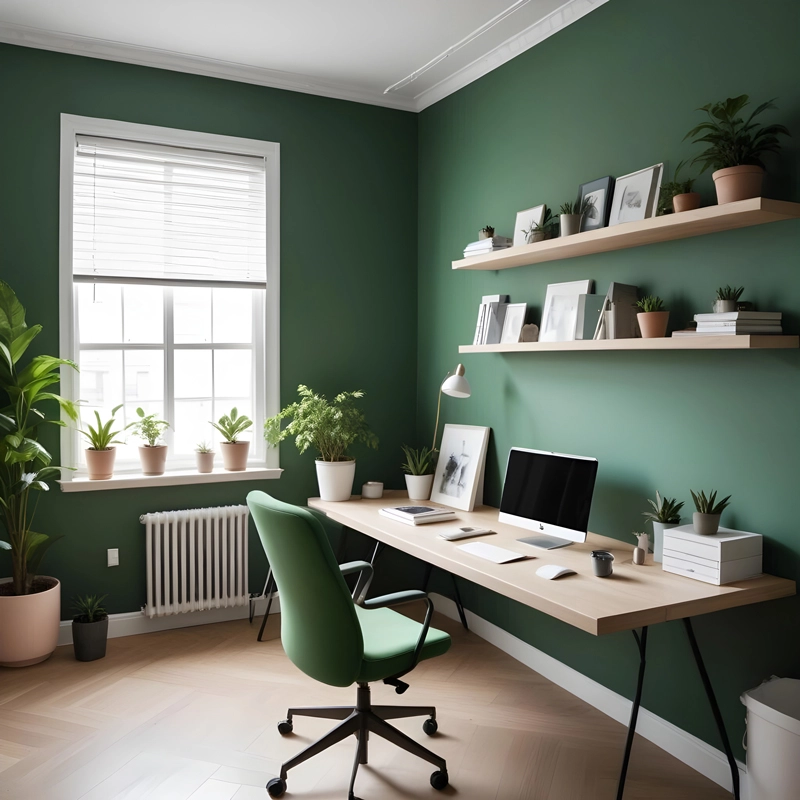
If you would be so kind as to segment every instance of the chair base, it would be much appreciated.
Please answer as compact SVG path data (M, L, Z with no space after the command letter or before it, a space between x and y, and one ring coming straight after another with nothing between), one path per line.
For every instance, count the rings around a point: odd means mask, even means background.
M267 789L271 797L280 797L285 791L288 771L351 735L355 735L358 740L348 794L349 800L357 800L353 794L358 765L368 763L368 739L371 732L437 767L431 778L431 784L438 789L446 788L448 782L447 777L446 761L386 722L386 720L423 716L429 717L423 725L423 730L430 735L437 731L435 707L409 706L372 706L369 684L358 684L356 706L293 708L288 709L287 719L278 724L279 732L286 734L293 730L293 716L302 716L342 720L335 728L282 765L279 779L270 780Z

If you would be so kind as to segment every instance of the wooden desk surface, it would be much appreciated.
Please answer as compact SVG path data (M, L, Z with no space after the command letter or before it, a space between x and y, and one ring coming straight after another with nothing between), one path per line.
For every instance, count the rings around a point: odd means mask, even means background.
M356 497L346 502L331 502L311 497L307 505L326 513L331 519L362 532L383 543L554 617L594 635L604 634L794 595L797 589L794 581L768 575L719 587L665 572L649 556L646 566L635 566L632 562L633 545L590 533L585 543L549 551L537 549L516 540L528 534L522 529L499 522L497 509L485 506L470 512L456 511L457 520L416 526L393 521L378 514L379 508L408 502L405 492L386 492L381 500L366 500ZM499 565L461 551L456 545L473 541L481 541L531 556L527 560ZM452 525L482 527L494 530L497 534L449 542L438 537L437 530ZM589 553L596 549L610 550L615 557L613 576L605 579L594 577ZM546 581L535 574L536 569L547 562L575 569L577 574Z

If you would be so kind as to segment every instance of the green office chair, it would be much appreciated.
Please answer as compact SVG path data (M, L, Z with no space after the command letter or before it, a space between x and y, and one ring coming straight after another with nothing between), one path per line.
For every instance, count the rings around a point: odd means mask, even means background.
M426 593L416 590L396 593L369 600L365 599L372 576L372 566L363 560L337 566L319 513L284 503L256 490L248 495L247 500L280 594L282 644L291 661L308 676L328 685L342 687L357 684L357 698L355 707L289 708L286 719L278 724L280 734L292 733L294 715L343 720L333 730L282 765L280 776L269 781L266 787L270 797L281 797L285 792L288 771L352 734L358 739L348 798L354 800L354 784L359 764L367 764L368 731L437 766L429 781L439 791L448 785L447 762L389 724L385 720L427 715L422 731L431 736L437 732L436 707L371 706L369 682L383 680L401 694L409 687L399 679L413 669L419 661L444 654L451 644L450 635L429 626L434 608ZM424 601L428 607L422 625L388 608L413 601ZM352 597L343 576L360 572L356 589Z

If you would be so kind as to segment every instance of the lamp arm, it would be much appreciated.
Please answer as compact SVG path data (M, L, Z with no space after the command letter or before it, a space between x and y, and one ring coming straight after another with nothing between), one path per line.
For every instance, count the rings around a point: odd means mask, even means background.
M440 384L440 387L438 397L436 419L432 446L431 450L434 454L436 451L436 441L438 434L438 427L439 423L442 393L442 388L446 379L454 373L448 372L443 380Z

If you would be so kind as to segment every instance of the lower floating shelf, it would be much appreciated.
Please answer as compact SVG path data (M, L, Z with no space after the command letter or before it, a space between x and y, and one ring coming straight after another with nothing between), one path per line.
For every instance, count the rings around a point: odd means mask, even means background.
M459 345L459 353L519 353L580 351L631 350L639 351L660 350L750 350L773 349L797 349L800 345L800 337L785 335L722 335L724 336L670 337L647 339L581 340L561 342L542 342L475 345Z

